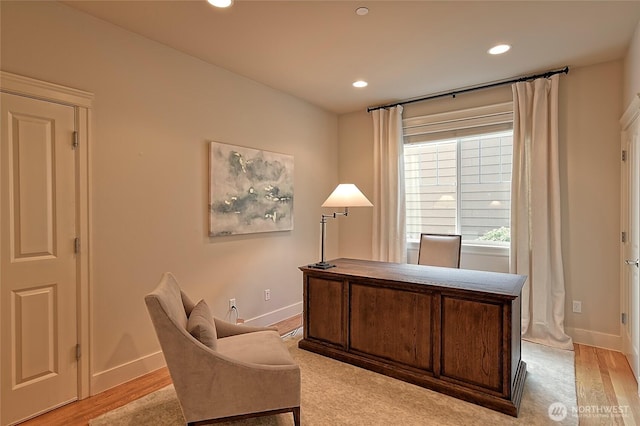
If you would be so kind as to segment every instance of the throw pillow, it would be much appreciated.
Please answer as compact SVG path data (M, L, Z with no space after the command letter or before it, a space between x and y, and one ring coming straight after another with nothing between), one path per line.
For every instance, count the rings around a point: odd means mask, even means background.
M181 292L181 297L182 301L185 311L187 317L189 317L195 305L187 295L182 291Z
M187 323L187 331L196 339L213 350L216 350L217 340L217 334L210 309L204 300L200 300L193 309Z

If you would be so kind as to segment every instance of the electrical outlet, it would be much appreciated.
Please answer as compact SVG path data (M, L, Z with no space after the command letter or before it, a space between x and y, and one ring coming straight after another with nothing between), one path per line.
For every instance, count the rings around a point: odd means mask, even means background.
M574 299L573 304L573 309L572 309L574 313L581 313L582 311L582 302L580 301L575 301Z
M271 292L270 294L270 289L265 289L264 292L264 300L266 301L270 300Z
M229 298L229 310L231 310L237 307L236 304L236 300L235 298L231 298L230 300Z

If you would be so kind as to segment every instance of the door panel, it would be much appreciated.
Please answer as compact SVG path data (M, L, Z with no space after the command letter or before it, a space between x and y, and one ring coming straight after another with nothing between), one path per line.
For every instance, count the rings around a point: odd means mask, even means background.
M2 351L0 355L0 397L2 406L0 424L11 424L77 399L78 389L77 362L75 358L77 339L77 301L76 257L74 253L74 241L76 234L76 185L75 154L72 144L75 127L75 109L69 106L3 93L1 101L2 126L0 157L0 326Z
M26 386L35 381L45 379L56 373L57 369L56 354L56 345L55 306L56 302L55 287L50 285L39 288L17 291L13 293L11 303L14 314L12 332L15 336L13 352L22 356L16 357L14 387L20 387Z
M55 213L53 208L55 164L53 157L54 151L52 133L53 120L12 113L10 117L12 129L9 128L13 154L9 163L13 173L10 178L13 182L11 212L14 224L12 228L12 246L13 260L55 255L54 226L53 227Z
M640 118L636 118L634 122L623 132L622 149L627 151L627 161L623 164L622 183L623 192L622 209L623 224L627 234L627 240L623 247L623 259L626 264L623 268L622 298L621 303L622 312L627 315L622 327L623 351L627 358L636 380L640 382L640 273L636 263L640 254L640 132Z
M640 252L639 248L640 242L640 225L639 221L640 215L640 164L639 135L638 129L640 121L636 120L635 130L631 140L629 153L630 159L630 169L629 213L630 217L629 240L629 251L627 259L631 261L627 266L629 270L629 280L628 285L630 289L629 296L629 314L630 352L629 361L637 381L640 381L640 293L639 289L640 281L638 265L632 262L638 259Z

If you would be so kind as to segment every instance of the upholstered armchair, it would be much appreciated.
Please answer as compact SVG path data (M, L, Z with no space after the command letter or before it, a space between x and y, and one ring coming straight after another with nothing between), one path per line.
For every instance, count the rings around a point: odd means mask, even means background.
M212 317L210 310L203 300L194 305L185 293L181 290L172 274L164 273L158 287L144 298L164 355L184 417L188 425L207 424L215 422L288 412L293 412L295 426L300 424L300 371L275 329L237 325Z
M445 267L455 268L459 268L460 264L461 242L461 235L453 234L437 234L421 233L418 257L418 264L425 265Z

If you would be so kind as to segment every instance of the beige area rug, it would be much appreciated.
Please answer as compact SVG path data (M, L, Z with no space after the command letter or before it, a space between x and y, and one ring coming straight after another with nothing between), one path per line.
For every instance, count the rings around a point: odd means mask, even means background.
M300 349L296 345L300 337L293 337L286 341L290 351L301 368L302 384L301 423L306 426L355 425L533 425L578 425L578 418L571 414L576 407L574 353L523 341L522 359L527 363L527 374L519 418L515 418L420 387ZM122 426L126 425L147 426L171 426L184 425L184 420L172 385L171 385L90 421L90 426ZM276 426L293 425L293 416L288 414L249 419L227 424L257 426L261 425ZM562 403L569 414L559 422L550 418L549 407L555 403Z

